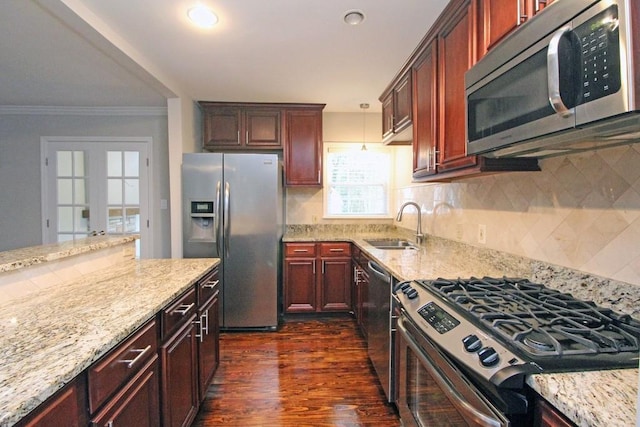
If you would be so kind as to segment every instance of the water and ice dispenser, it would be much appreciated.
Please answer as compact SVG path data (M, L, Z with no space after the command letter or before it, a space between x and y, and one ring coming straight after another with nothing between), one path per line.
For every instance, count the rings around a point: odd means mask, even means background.
M188 232L187 241L192 242L215 242L216 233L215 226L215 222L214 201L190 201L190 225L186 231Z

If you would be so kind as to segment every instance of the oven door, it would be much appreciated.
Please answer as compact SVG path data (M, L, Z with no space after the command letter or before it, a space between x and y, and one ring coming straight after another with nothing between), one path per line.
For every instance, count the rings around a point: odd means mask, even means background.
M476 387L467 380L462 372L457 368L423 335L419 333L411 321L402 315L397 324L397 342L399 354L399 370L397 406L404 426L510 426L509 420L494 407L480 392Z

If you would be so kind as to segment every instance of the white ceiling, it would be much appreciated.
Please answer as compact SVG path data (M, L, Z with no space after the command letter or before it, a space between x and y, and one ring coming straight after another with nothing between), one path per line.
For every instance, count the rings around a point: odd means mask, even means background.
M178 92L197 100L327 103L326 111L359 111L359 103L370 102L372 111L380 111L378 98L440 13L449 0L200 0L218 13L221 22L212 30L195 29L186 19L186 10L199 0L2 0L0 7L0 105L33 106L166 106L166 97ZM343 23L344 12L358 8L366 14L365 22L357 27Z

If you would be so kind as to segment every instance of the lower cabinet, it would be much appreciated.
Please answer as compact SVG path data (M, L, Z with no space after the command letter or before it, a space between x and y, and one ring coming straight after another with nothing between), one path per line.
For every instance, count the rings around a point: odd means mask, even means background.
M86 375L83 373L48 399L28 416L17 423L15 427L21 427L25 426L34 427L77 427L86 426L88 422L86 382Z
M158 358L155 354L151 358L124 388L101 410L92 418L90 426L99 427L107 426L111 427L122 426L152 427L160 425L159 408L159 369Z
M575 424L569 420L555 408L544 400L542 397L537 397L535 402L533 427L575 427Z
M162 408L162 426L167 427L178 427L190 425L196 415L199 405L197 386L198 376L196 334L196 328L194 322L196 315L192 315L176 333L171 337L160 348L162 376L161 404Z
M367 339L368 317L368 312L367 307L369 296L369 286L368 257L359 249L354 245L352 263L353 261L353 309L357 324L364 338Z
M284 313L341 312L348 312L352 310L351 261L351 244L347 242L334 242L312 243L285 243L284 276Z
M149 320L22 420L16 426L43 427L84 427L88 425L98 427L155 427L159 426L172 427L189 426L195 417L219 363L219 291L218 269L214 269Z
M199 401L202 402L206 395L206 391L208 386L211 382L219 364L219 304L218 291L214 296L199 309L197 325L199 332L197 335L198 359L199 364L198 377L198 387Z

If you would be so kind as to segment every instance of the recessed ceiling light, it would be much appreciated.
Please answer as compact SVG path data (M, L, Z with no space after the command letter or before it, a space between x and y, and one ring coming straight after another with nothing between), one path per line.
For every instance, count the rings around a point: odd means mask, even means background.
M206 28L210 28L216 25L218 21L218 17L212 10L207 7L203 5L198 5L191 8L186 12L190 20L195 24L200 27Z
M363 12L359 10L350 10L346 12L345 13L344 18L344 22L350 25L357 25L361 24L364 20L365 16Z

